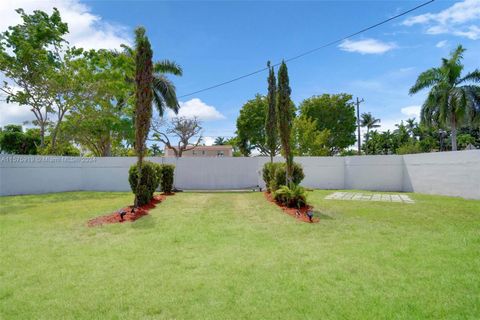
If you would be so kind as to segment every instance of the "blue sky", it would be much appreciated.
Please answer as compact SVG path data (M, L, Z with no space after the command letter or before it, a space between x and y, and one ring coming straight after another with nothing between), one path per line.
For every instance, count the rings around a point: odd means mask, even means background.
M0 13L5 19L13 7L38 8L45 10L54 3L70 17L71 43L95 47L116 47L120 42L131 41L133 29L139 25L145 26L153 46L155 59L173 59L184 68L184 77L172 77L180 96L264 67L267 60L276 62L316 47L418 5L422 1L380 1L236 2L226 1L204 2L122 1L87 1L63 0L59 1L16 1L0 5ZM480 40L480 1L437 1L405 17L353 38L339 45L328 47L288 64L293 99L297 105L304 99L317 94L347 92L365 99L361 112L370 112L382 119L383 129L393 129L393 124L414 115L423 101L424 95L408 96L408 89L421 71L436 65L458 44L463 44L467 49L464 62L467 71L479 67ZM233 136L235 129L235 120L242 105L258 93L265 94L266 88L266 72L218 88L181 99L185 115L196 114L203 118L204 136ZM6 115L14 120L21 117L18 112L10 117L10 108ZM1 23L0 27L14 19L13 17ZM7 106L0 106L2 112Z

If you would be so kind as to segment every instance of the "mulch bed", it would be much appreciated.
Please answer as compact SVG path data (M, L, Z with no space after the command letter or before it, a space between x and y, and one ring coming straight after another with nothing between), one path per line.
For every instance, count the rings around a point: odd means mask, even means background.
M104 216L100 216L90 220L86 224L91 227L112 223L122 223L126 221L132 222L148 214L151 209L155 208L158 203L162 202L169 196L175 195L171 193L169 194L163 194L154 196L150 203L144 205L137 208L132 212L132 206L128 206L123 208ZM126 212L122 219L120 215L121 212Z
M299 209L295 208L290 208L283 205L275 201L272 194L268 192L264 192L265 198L279 207L286 213L295 218L303 222L310 223L317 223L319 222L319 218L313 217L312 221L308 218L307 213L308 211L313 210L313 206L308 205L300 208Z

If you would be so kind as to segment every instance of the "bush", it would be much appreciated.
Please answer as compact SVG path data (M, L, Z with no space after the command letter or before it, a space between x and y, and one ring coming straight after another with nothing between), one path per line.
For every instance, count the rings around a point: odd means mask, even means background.
M147 161L144 161L142 165L142 175L140 185L137 191L138 173L138 164L132 165L129 170L129 181L132 191L136 196L138 200L138 205L144 205L148 203L152 200L154 192L158 188L160 181L160 176L158 175L159 169L159 165L155 163Z
M274 199L278 202L288 207L293 207L300 208L305 206L307 202L306 201L307 194L305 189L300 186L296 185L291 188L287 186L282 186L274 192Z
M274 182L272 186L274 191L282 186L286 186L286 164L282 162L282 166L281 166L275 170L275 173ZM298 163L294 163L293 166L293 170L292 181L294 185L297 185L301 183L305 176L303 170L303 168Z
M163 164L161 167L161 191L165 193L171 193L173 189L174 175L175 165L169 164Z
M398 155L413 154L419 153L423 152L422 148L419 143L414 142L410 142L405 144L404 144L397 148L396 152Z
M262 172L262 176L264 181L266 185L266 187L269 192L275 190L275 186L271 185L274 184L275 171L284 164L280 163L275 163L267 162L266 164L265 162Z
M262 173L263 178L266 184L267 190L273 192L277 190L281 186L286 185L286 163L265 163ZM292 182L297 186L305 177L302 166L297 163L293 163L293 173Z

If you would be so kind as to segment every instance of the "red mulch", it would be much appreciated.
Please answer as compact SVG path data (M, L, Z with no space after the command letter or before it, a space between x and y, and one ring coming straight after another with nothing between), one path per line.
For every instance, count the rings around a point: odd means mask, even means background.
M296 208L290 208L283 205L275 201L272 194L268 192L264 192L265 198L269 201L275 204L279 207L286 213L295 218L301 221L309 223L317 223L319 222L319 218L315 218L315 217L310 221L307 215L308 210L313 210L313 206L307 205L298 209Z
M160 195L155 195L150 203L146 204L135 209L132 214L132 206L125 207L105 216L100 216L95 218L88 221L87 225L90 227L96 226L109 223L122 223L126 221L132 222L148 214L151 209L155 208L157 204L163 201L167 198L167 195L162 194ZM119 213L123 211L127 212L126 213L122 220ZM173 195L173 193L168 195L169 196Z

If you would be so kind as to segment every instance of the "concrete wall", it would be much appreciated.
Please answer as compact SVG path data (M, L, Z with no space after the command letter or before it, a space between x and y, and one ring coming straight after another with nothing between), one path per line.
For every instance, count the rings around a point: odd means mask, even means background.
M325 189L358 189L384 191L406 191L457 196L468 198L480 199L480 150L422 154L399 156L308 157L299 157L294 160L303 166L306 177L302 184L307 187ZM16 156L0 155L0 195L32 194L54 192L84 190L101 191L129 191L128 176L128 169L137 159L132 157L90 158L38 156ZM153 157L148 160L160 163L171 163L176 165L175 180L176 187L182 189L247 189L259 185L264 186L261 173L262 166L270 160L264 157L246 158L167 158ZM282 161L281 157L274 161Z

